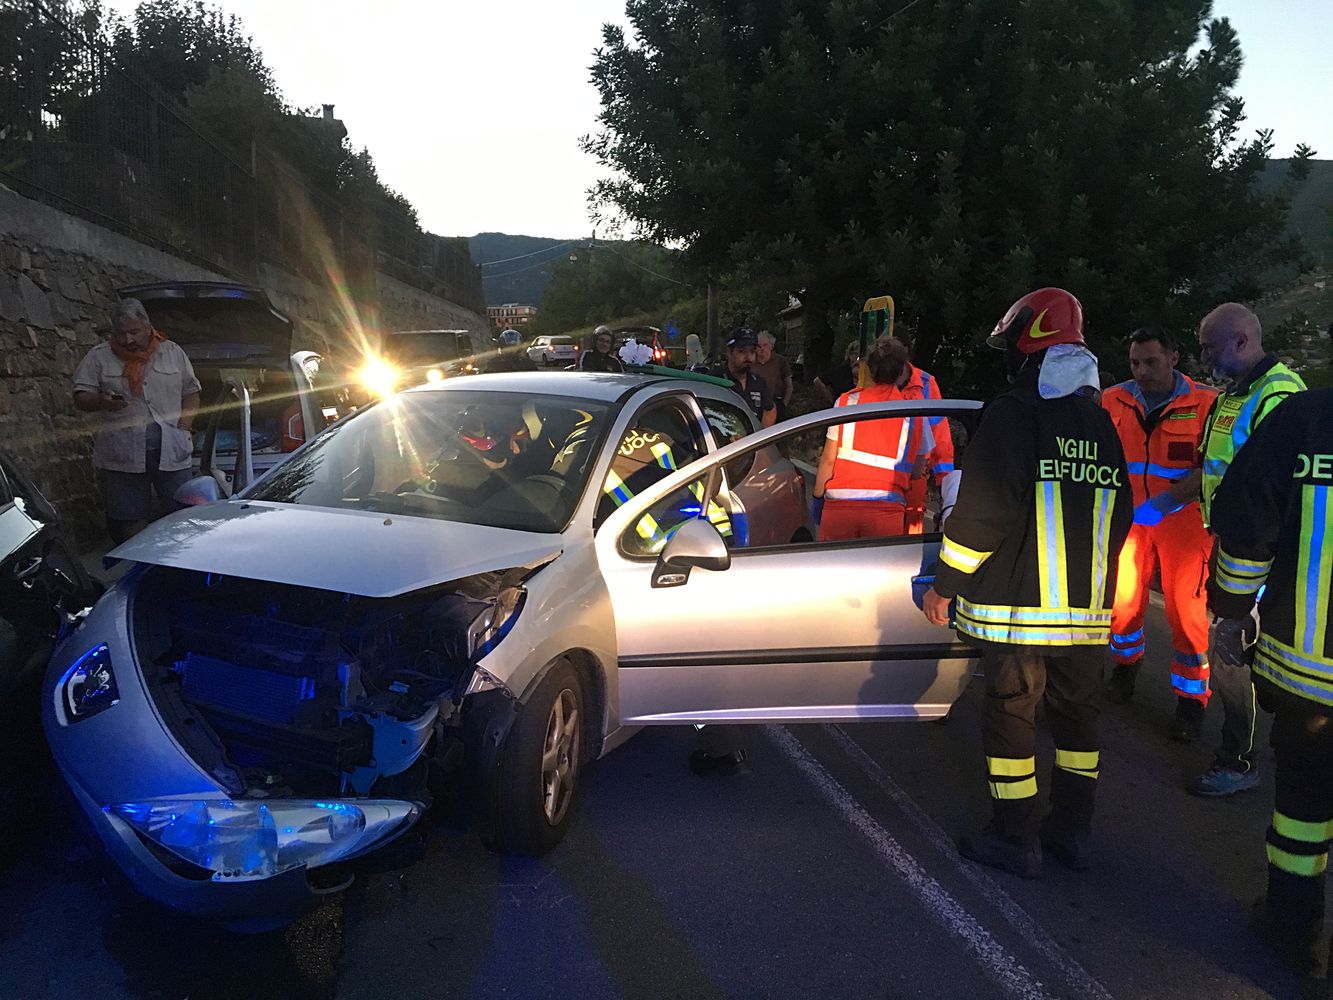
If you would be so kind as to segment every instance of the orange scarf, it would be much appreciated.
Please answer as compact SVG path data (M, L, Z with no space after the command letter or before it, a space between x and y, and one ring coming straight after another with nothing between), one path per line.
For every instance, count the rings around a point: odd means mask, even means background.
M146 347L138 352L121 347L112 339L111 344L113 352L123 363L123 372L128 381L131 391L138 396L143 396L143 371L145 365L160 344L166 342L167 338L155 328Z

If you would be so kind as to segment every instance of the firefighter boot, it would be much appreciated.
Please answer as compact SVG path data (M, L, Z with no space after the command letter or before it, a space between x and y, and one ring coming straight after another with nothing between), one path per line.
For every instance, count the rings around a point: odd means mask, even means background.
M1199 738L1201 734L1205 715L1205 705L1196 699L1177 696L1177 700L1175 716L1169 728L1169 737L1176 742L1190 743Z
M1040 877L1042 864L1041 848L1036 838L1029 836L1002 836L993 824L989 824L978 833L959 837L958 846L960 854L969 860L1025 878L1034 879Z
M1141 665L1142 660L1136 660L1128 664L1114 664L1112 673L1105 689L1105 696L1107 701L1114 704L1125 704L1130 702L1133 696L1137 674Z
M1092 867L1090 845L1090 832L1087 828L1079 829L1061 821L1053 814L1043 822L1040 832L1040 841L1043 848L1064 865L1074 871L1087 871Z
M1282 907L1274 905L1270 896L1257 901L1251 910L1250 923L1255 932L1276 955L1293 971L1302 978L1303 989L1308 996L1321 981L1322 922L1318 916L1308 914L1299 919L1293 919L1293 914L1283 911Z

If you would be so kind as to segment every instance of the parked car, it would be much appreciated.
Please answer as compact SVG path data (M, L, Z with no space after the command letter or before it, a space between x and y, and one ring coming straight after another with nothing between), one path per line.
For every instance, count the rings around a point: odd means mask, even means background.
M134 565L59 649L48 671L43 712L53 753L105 848L141 891L173 907L245 929L281 922L348 881L349 862L392 843L416 822L442 780L475 787L482 835L496 849L540 855L560 841L574 810L583 767L648 724L935 718L946 713L965 685L973 653L924 621L912 596L937 556L940 535L814 545L804 477L782 454L796 434L822 439L828 424L902 413L976 411L975 403L876 404L808 415L762 432L735 391L705 377L528 372L449 380L398 394L342 420L237 497L172 514L110 553ZM106 678L106 694L77 686L90 671Z
M528 358L539 365L547 366L572 364L578 360L578 348L571 336L541 336L536 338L526 350Z
M100 588L86 573L64 531L59 515L37 488L4 454L0 454L0 722L6 765L0 777L0 812L7 820L0 827L0 863L4 862L35 829L34 820L47 787L46 772L50 769L41 734L37 696L41 676L58 639L67 633L100 595Z
M293 323L273 306L263 289L223 282L177 282L133 286L120 289L119 296L140 299L155 327L184 349L201 383L201 416L194 427L195 470L216 479L225 497L242 488L282 461L339 414L332 384L321 376L323 357L312 351L293 351Z

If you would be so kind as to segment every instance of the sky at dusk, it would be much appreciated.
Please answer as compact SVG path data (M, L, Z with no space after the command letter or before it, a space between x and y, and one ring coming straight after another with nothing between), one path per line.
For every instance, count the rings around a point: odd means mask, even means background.
M519 0L496 4L430 3L384 0L371 4L338 0L221 0L220 6L238 15L258 44L289 104L308 107L332 102L354 145L369 147L384 181L414 202L425 228L447 236L493 231L560 237L585 236L589 229L586 190L601 175L594 159L579 149L578 138L594 129L599 102L588 73L605 21L625 22L623 0L581 0L565 4ZM1276 155L1287 155L1298 141L1310 143L1321 158L1333 158L1333 116L1327 100L1333 92L1333 0L1215 0L1214 14L1232 19L1247 58L1238 89L1247 104L1249 128L1273 128ZM109 6L127 14L135 0L112 0Z

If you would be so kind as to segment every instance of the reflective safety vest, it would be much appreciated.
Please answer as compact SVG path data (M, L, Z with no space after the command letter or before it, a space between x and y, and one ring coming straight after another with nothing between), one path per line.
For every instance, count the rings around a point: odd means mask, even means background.
M945 527L933 589L942 597L958 597L956 621L959 634L982 645L1061 647L1108 644L1119 552L1132 520L1133 507L1122 447L1108 414L1093 399L1072 395L1050 400L1039 397L1035 366L986 408L966 454L957 503Z
M700 516L700 506L704 492L704 482L696 481L689 484L688 489L696 502L672 510L669 524L664 527L652 512L645 512L636 523L635 530L643 543L643 552L658 552L685 521ZM650 436L631 429L619 452L621 456L638 458L645 446L654 464L664 472L652 478L653 483L678 469L670 445L664 440L649 441ZM628 502L636 494L613 468L608 471L602 492L618 508ZM713 499L708 502L707 518L725 538L732 536L732 523L727 511Z
M1101 403L1110 414L1124 449L1135 505L1143 504L1149 497L1162 493L1200 464L1200 453L1204 429L1210 408L1217 396L1216 391L1200 385L1177 371L1175 386L1168 400L1149 417L1146 402L1136 382L1130 380L1104 390Z
M1333 388L1298 393L1274 409L1254 434L1252 444L1237 455L1214 499L1213 528L1219 542L1217 562L1209 583L1210 603L1218 614L1234 619L1248 614L1259 594L1260 629L1252 670L1257 684L1263 681L1278 689L1282 697L1297 697L1321 706L1333 715L1333 629L1329 626L1333 604Z
M1259 424L1283 399L1306 388L1302 378L1269 354L1251 374L1248 386L1241 392L1224 392L1218 397L1206 421L1202 449L1202 477L1201 504L1205 524L1209 525L1211 504L1221 482L1237 453L1246 442Z
M927 418L927 422L934 439L934 446L930 453L929 467L938 479L955 470L955 455L948 418L942 414ZM910 375L900 389L903 400L936 400L942 398L938 382L931 374L915 366L910 366Z
M825 496L830 499L883 500L904 503L907 484L919 458L929 452L933 439L923 418L883 418L830 426L827 437L838 442L833 472L825 488ZM876 384L862 389L854 389L840 396L835 406L844 406L901 400L903 396L896 386Z

